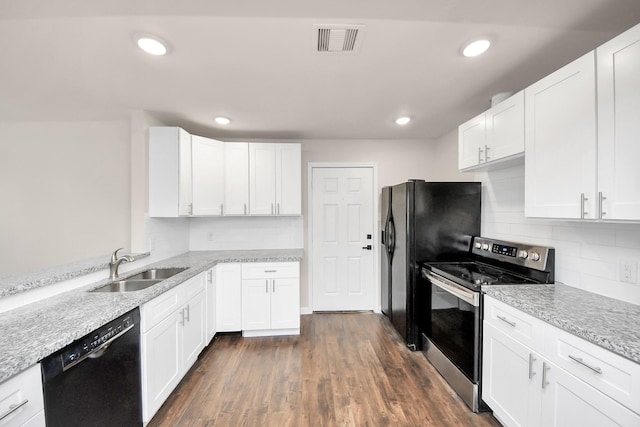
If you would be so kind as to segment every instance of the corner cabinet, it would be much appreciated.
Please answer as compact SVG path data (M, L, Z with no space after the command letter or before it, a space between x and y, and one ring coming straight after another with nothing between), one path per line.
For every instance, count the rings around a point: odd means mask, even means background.
M299 262L275 262L273 263L246 263L242 265L242 326L243 336L288 335L298 335L300 331L300 300L299 291L300 287L299 268Z
M640 220L640 168L638 164L640 160L640 145L638 141L640 131L640 24L596 49L598 100L598 198L600 218L604 220Z
M569 334L485 295L485 311L483 341L483 385L482 398L494 412L494 416L505 426L640 426L640 366L624 358Z
M241 315L242 311L242 264L238 263L223 263L215 266L216 308L216 328L217 332L236 332L241 331L242 327Z
M250 191L249 210L250 215L301 215L301 144L249 143L249 187Z
M188 216L192 214L192 181L191 158L191 136L181 128L173 127L150 127L149 132L149 217L169 217Z
M520 158L524 153L524 93L521 91L500 103L478 116L459 126L458 133L459 169L463 171L477 169L481 167L509 166L512 160Z

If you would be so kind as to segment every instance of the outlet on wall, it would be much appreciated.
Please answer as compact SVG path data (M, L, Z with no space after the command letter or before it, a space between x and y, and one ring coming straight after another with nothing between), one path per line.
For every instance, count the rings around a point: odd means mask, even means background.
M213 232L209 231L211 232L207 232L206 237L207 241L212 242L213 240Z
M628 283L633 283L633 284L637 283L637 262L630 260L621 260L620 265L620 281Z

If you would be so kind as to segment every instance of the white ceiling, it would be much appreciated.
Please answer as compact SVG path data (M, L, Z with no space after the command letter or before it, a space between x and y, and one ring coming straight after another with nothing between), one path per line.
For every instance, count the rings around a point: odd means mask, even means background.
M56 0L0 0L0 122L27 121L104 120L127 118L132 110L147 110L167 124L181 126L193 133L220 138L342 139L347 138L421 139L437 137L489 107L491 95L505 91L517 91L640 22L640 0L326 0L318 3L305 0ZM360 24L366 27L360 50L353 54L314 53L314 24ZM133 33L150 32L170 42L172 52L164 57L151 57L134 46ZM494 46L483 56L471 59L458 54L463 43L480 36L490 37ZM403 128L392 123L398 115L411 115L415 120ZM233 118L232 124L223 128L212 121L217 114Z

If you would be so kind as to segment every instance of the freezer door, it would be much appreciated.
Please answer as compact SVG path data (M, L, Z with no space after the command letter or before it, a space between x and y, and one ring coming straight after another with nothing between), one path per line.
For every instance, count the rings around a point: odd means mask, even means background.
M393 187L391 193L391 214L392 218L391 225L393 237L393 251L390 272L391 277L390 281L391 291L391 320L395 328L405 341L407 341L408 324L407 301L409 280L408 259L408 231L407 227L408 213L408 192L413 183L405 183Z
M381 231L381 312L391 319L391 302L390 273L391 253L389 250L393 248L393 236L390 227L391 214L390 210L391 196L391 187L385 187L382 189L381 202L381 214L380 218L382 218Z

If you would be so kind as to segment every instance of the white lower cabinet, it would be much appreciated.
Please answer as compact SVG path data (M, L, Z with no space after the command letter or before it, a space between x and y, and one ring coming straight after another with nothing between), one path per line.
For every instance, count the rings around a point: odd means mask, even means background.
M283 262L281 263L248 263L242 265L242 326L243 336L286 335L296 335L300 333L299 272L299 262Z
M634 363L543 322L491 298L485 296L485 312L483 342L483 399L493 411L495 416L506 426L598 426L640 426L640 415L633 411L640 402L640 390L638 386L640 378L640 365ZM578 341L583 353L579 354L572 350L571 356L580 361L567 358L577 370L572 372L553 362L558 359L557 348L566 348L557 341L564 338L572 342ZM524 344L520 338L523 330L531 332L529 342L536 350ZM532 327L518 330L524 322ZM626 402L618 400L616 393L624 398ZM594 359L604 363L592 364ZM620 394L620 388L627 389Z
M27 427L44 427L45 423L43 393L40 364L37 364L0 384L0 426L5 427L14 426Z
M142 342L143 420L147 424L196 360L205 345L205 272L190 279L173 289L143 305L141 311L143 321Z
M206 314L205 312L206 344L208 345L214 337L217 331L217 326L216 317L217 311L216 280L215 267L206 272Z
M242 294L241 287L242 275L241 263L223 263L215 266L216 286L216 328L217 332L239 332L242 328L242 320L241 316L242 310Z

